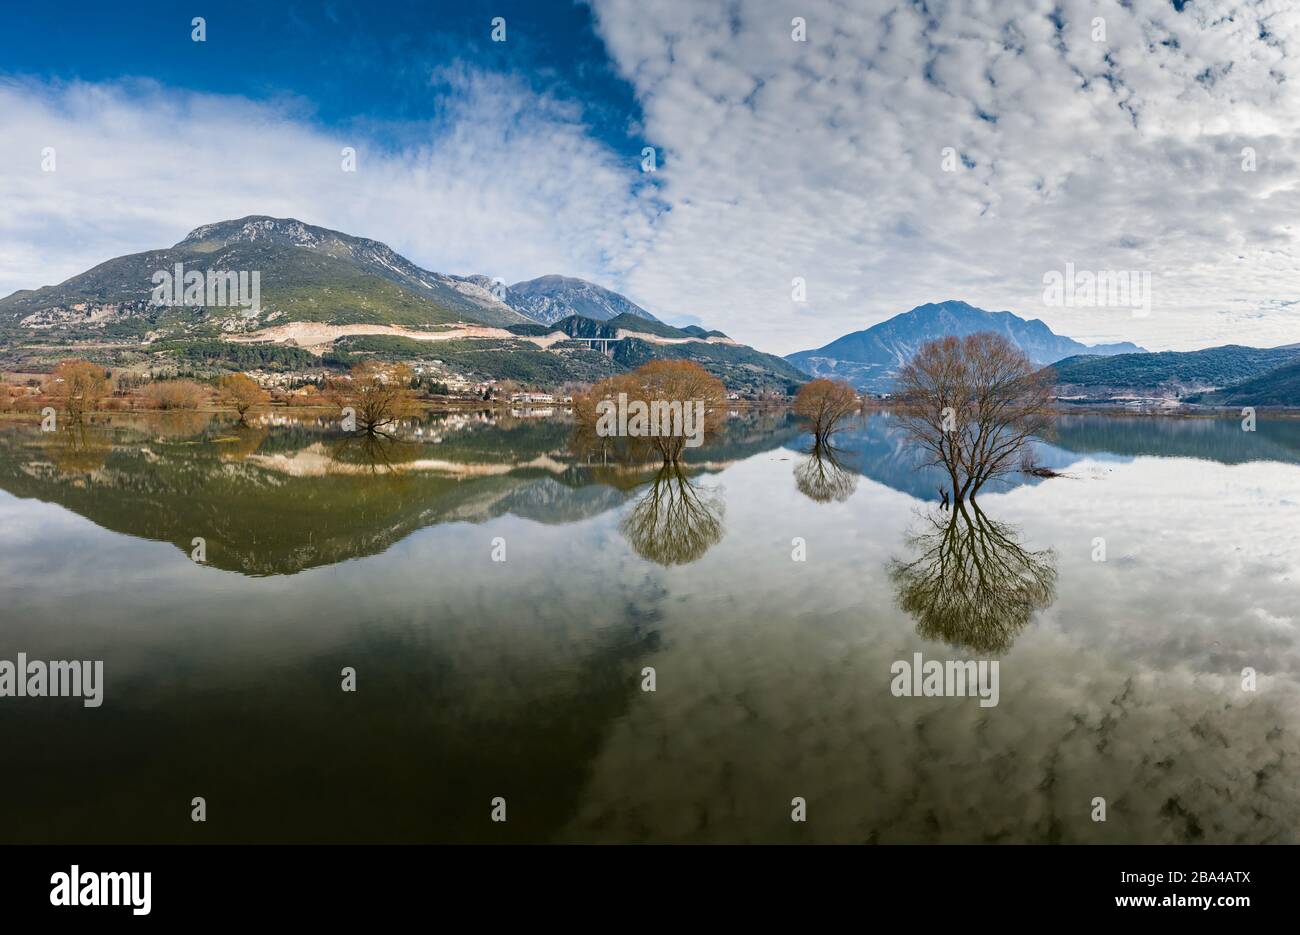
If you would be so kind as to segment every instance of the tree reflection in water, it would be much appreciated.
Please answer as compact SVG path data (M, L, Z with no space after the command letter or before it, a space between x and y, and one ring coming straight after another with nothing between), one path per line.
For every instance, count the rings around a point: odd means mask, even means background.
M397 481L404 477L404 466L420 457L420 446L402 441L381 432L374 433L362 431L342 438L335 444L331 453L330 472L346 474L368 474L372 476L382 476Z
M269 430L265 424L251 425L241 422L234 425L230 435L214 439L219 445L219 458L223 461L242 461L257 451L268 436Z
M856 489L859 476L857 472L844 466L841 451L819 435L815 435L812 447L806 451L807 457L793 469L797 490L817 503L842 502L848 499Z
M889 570L900 607L916 619L919 636L989 654L1005 652L1035 612L1050 605L1055 597L1056 570L1053 550L1030 552L1021 547L1014 528L988 518L973 500L957 501L950 512L936 510L924 515L925 529L908 537L907 546L919 554L912 562L891 561Z
M649 489L623 519L620 529L639 556L662 565L688 564L697 560L710 548L720 540L723 532L723 504L717 493L693 483L677 463L666 463L657 473Z
M64 475L91 474L103 468L112 448L111 438L101 429L88 425L80 420L71 420L59 431L48 436L44 446L59 473Z
M192 438L201 434L208 428L212 418L212 413L193 410L168 410L148 413L146 424L157 438L171 440Z

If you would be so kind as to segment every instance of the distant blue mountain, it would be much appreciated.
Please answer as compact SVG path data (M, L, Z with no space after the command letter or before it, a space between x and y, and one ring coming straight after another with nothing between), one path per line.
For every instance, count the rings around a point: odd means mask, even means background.
M867 329L846 335L818 349L798 352L787 356L786 360L810 376L847 380L858 389L878 392L891 390L897 370L926 342L950 335L959 337L983 331L992 331L1003 335L1024 351L1033 362L1044 366L1075 354L1109 355L1144 352L1143 348L1128 342L1090 346L1055 333L1039 319L1027 320L1007 311L989 312L956 300L919 306Z

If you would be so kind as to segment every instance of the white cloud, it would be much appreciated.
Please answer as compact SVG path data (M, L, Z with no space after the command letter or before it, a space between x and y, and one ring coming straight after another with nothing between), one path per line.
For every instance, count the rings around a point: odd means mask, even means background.
M1286 48L1300 40L1300 11L1281 1L1192 3L1180 14L1163 0L1025 0L917 5L806 0L796 11L808 21L808 42L792 42L788 4L759 0L728 8L685 0L592 0L607 51L643 105L643 133L660 151L652 186L627 153L616 153L589 135L579 104L537 94L518 79L452 66L432 77L453 91L440 121L399 128L402 147L375 148L368 130L321 130L302 102L256 103L132 83L103 86L0 82L0 292L58 281L115 255L173 243L198 224L249 214L285 215L383 240L421 264L445 272L481 272L511 281L552 272L581 276L619 290L667 320L697 320L780 354L814 346L927 301L955 298L1046 320L1056 331L1089 341L1134 340L1151 347L1187 349L1228 342L1268 345L1298 341L1300 100L1293 92L1300 70ZM1047 307L1042 276L1069 263L1081 270L1151 270L1155 305L1147 319L1123 310ZM952 174L941 170L942 150L951 145L972 165ZM361 171L341 173L339 149L357 146ZM40 172L40 150L57 147L58 172ZM791 302L791 279L806 278L808 303ZM1257 153L1258 172L1242 172L1242 149ZM1095 16L1105 18L1106 42L1090 38Z
M1300 101L1291 91L1300 72L1283 49L1300 38L1300 14L1288 3L1192 5L1181 15L1163 0L1138 0L1130 10L1113 1L929 3L929 14L909 4L806 2L793 11L807 19L808 43L791 41L789 4L758 0L733 9L685 1L646 4L633 0L594 0L601 35L644 106L646 135L667 149L659 179L673 211L657 222L655 236L626 281L630 292L657 313L688 312L756 344L783 352L816 345L926 301L956 298L1045 320L1058 331L1088 340L1134 339L1154 347L1190 348L1225 342L1276 344L1300 339L1295 313L1274 308L1300 288L1296 228ZM1070 261L1079 269L1152 270L1155 311L1143 320L1125 311L1049 308L1043 304L1043 274ZM941 171L941 151L950 145L975 165L952 174ZM806 306L790 301L790 280L799 275L809 282ZM1241 171L1243 146L1257 149L1259 171ZM1091 40L1094 16L1105 18L1106 42ZM1065 24L1059 34L1049 14L1059 6Z
M639 235L626 172L606 149L589 138L577 107L531 93L515 80L463 70L444 70L435 77L454 88L449 108L437 124L401 128L408 145L394 152L374 148L365 135L315 128L299 102L255 103L243 99L174 92L152 84L72 85L7 82L0 89L0 294L60 281L114 256L172 244L198 225L251 214L286 216L384 241L417 262L445 273L479 272L512 280L558 271L600 279L604 257ZM359 167L355 173L341 170L343 146L356 147ZM41 171L42 148L55 148L56 171Z

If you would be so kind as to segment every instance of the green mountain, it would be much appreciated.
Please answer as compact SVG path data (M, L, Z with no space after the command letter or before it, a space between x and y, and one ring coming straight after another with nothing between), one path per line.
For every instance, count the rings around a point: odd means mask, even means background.
M59 284L15 293L0 301L0 326L12 341L26 334L48 340L120 340L212 336L295 321L388 324L427 328L461 322L504 325L528 321L475 282L425 271L379 242L286 219L255 216L198 227L175 246L114 258ZM242 307L231 298L211 304L207 292L197 304L158 305L152 301L158 274L173 276L178 263L186 273L230 272L259 275L260 309Z
M1214 406L1275 406L1300 407L1300 347L1292 349L1298 356L1288 363L1260 375L1229 386L1222 390L1196 394L1186 397L1185 402Z
M741 392L780 390L791 392L809 378L783 358L761 352L733 341L719 331L706 331L696 326L680 329L660 322L628 314L622 314L605 321L595 321L579 316L570 316L553 324L551 329L562 331L577 339L605 338L616 341L608 345L610 358L618 370L632 369L654 360L681 359L694 361L722 380L729 389Z
M589 338L617 338L619 330L678 340L699 337L698 333L685 331L655 320L651 320L627 314L622 314L605 320L595 320L584 316L572 315L556 321L549 326L552 331L562 331L574 337Z
M672 328L618 294L581 280L551 276L506 288L484 276L451 276L422 269L382 243L288 219L253 216L198 227L173 247L114 258L55 286L20 291L0 301L0 366L16 370L44 370L60 357L83 356L113 366L143 365L166 359L200 372L234 368L297 371L350 364L363 356L436 362L434 369L482 379L510 379L544 386L593 381L656 359L696 360L737 392L786 391L807 379L786 361L733 342L719 331ZM233 276L220 293L209 287L217 273ZM185 292L184 280L196 272L203 282L193 293ZM438 341L423 340L431 332L457 331ZM569 308L591 309L590 315L562 314ZM241 279L244 287L237 299L232 290ZM555 340L557 331L578 340Z
M1161 352L1105 356L1083 355L1066 358L1053 365L1059 393L1064 396L1077 395L1100 397L1116 395L1154 395L1179 397L1240 383L1265 374L1300 357L1300 348L1288 347L1265 349L1230 345L1191 352Z

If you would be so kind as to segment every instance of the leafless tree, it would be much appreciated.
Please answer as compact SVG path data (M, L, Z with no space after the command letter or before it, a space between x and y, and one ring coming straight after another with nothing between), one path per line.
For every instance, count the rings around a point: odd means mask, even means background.
M397 422L410 413L412 404L411 371L405 364L391 365L374 360L366 360L354 366L350 372L351 380L342 392L343 397L354 410L357 429L362 434L371 436L382 435L391 437Z
M69 359L60 362L54 369L48 381L46 392L61 402L64 412L74 421L79 421L86 415L95 410L109 389L109 380L104 367L85 360Z
M271 396L251 378L243 373L234 373L223 376L217 383L222 402L237 410L239 424L245 423L249 412L256 407L268 404Z
M726 389L723 383L695 362L681 360L661 360L648 363L631 372L604 379L593 386L590 391L574 397L575 447L594 453L603 461L641 462L658 459L667 464L677 463L684 459L687 439L680 429L670 432L660 425L661 431L651 435L610 437L598 431L602 403L612 403L622 397L630 405L638 403L648 407L668 407L685 417L686 407L699 405L703 418L699 428L705 438L717 432L725 420Z
M944 466L950 477L955 502L974 496L990 479L1017 469L1020 455L1034 437L1044 435L1052 423L1052 374L1035 366L1024 353L1005 338L989 331L961 338L949 337L928 342L899 370L896 393L901 403L899 421L910 440L926 453L926 463Z
M197 381L186 379L154 380L144 388L142 395L147 405L151 408L163 410L196 410L206 401L208 393L207 387Z

